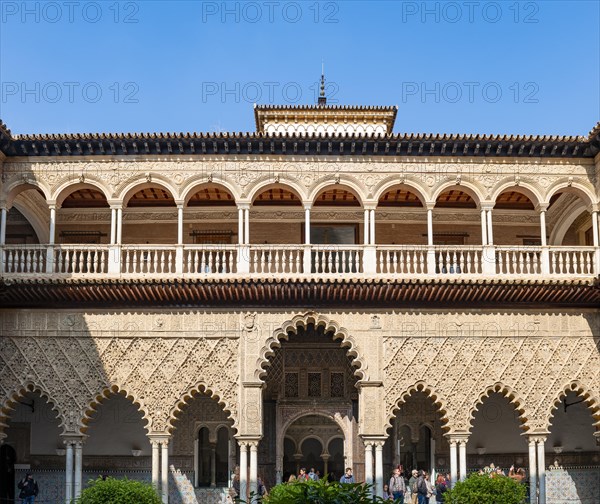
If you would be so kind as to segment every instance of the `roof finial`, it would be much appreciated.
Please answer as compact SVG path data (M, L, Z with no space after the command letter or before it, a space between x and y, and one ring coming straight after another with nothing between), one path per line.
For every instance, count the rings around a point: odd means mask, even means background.
M321 106L325 106L326 104L325 87L324 66L324 62L322 60L322 69L320 87L320 91L318 99L318 105Z

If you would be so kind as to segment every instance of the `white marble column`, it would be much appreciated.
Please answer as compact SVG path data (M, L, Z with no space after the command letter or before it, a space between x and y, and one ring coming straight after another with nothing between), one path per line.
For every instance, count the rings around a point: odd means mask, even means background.
M183 243L183 225L184 227L183 219L184 209L182 203L181 205L177 205L178 221L177 244L182 245Z
M546 504L546 499L545 474L546 470L545 465L545 437L541 437L537 439L537 454L538 470L539 492L538 504Z
M6 237L7 215L7 208L3 206L0 210L0 245L4 245L6 241Z
M431 246L434 244L433 241L433 209L428 207L427 212L427 229L428 245Z
M540 240L541 246L545 246L547 245L546 224L546 210L544 209L540 209L540 229L541 233L540 235L541 239Z
M369 234L370 228L369 221L370 211L366 209L364 211L364 223L363 228L364 240L364 245L368 245L370 243L369 238Z
M122 208L118 208L117 211L117 216L116 237L116 244L121 244L122 242L122 230L123 212Z
M258 442L256 441L249 443L250 451L250 464L249 483L250 493L256 495L257 495L257 486L258 464L257 454Z
M598 216L598 211L593 211L592 214L592 226L593 242L593 246L598 247L599 245L599 230L598 225L599 227Z
M195 437L194 442L194 487L197 488L199 484L199 439Z
M450 467L451 487L453 487L457 480L457 442L451 439L449 442L450 446Z
M244 209L244 242L245 244L249 244L249 207L248 207Z
M164 438L161 442L161 492L162 500L163 504L168 504L169 496L169 458L168 447L169 441Z
M80 497L82 490L82 481L83 477L82 472L82 458L83 440L78 440L80 441L75 441L74 446L74 499L78 499Z
M384 441L379 441L375 443L375 494L380 497L384 496L383 495L383 486L384 482L383 469L383 449Z
M372 485L373 483L373 442L365 442L365 483Z
M111 221L110 240L110 244L113 245L116 243L116 228L117 222L116 224L117 216L117 208L115 207L111 207Z
M537 471L536 448L536 443L535 438L529 436L528 448L529 446L529 470L530 492L530 504L537 504Z
M248 446L246 442L239 442L240 464L239 462L240 470L240 500L247 500L248 490L248 466L247 453Z
M152 483L156 490L158 491L160 484L160 442L157 440L151 440L152 452Z
M370 229L370 242L371 246L376 244L375 223L375 210L373 209L371 210L370 211L370 223L369 221Z
M488 244L487 231L487 213L486 211L483 207L481 210L481 223L482 241L482 245L484 246Z
M306 245L310 245L311 241L310 225L311 219L311 206L309 205L304 206L305 212L305 243Z
M493 245L493 233L492 214L492 210L491 208L487 210L487 240L488 240L487 244L489 245Z
M71 504L73 497L73 475L74 463L73 457L74 453L73 446L73 441L69 439L70 440L65 440L66 450L65 473L65 500L66 504Z
M238 244L240 245L244 244L244 211L242 207L238 207Z
M56 206L54 205L50 205L50 211L49 234L49 244L52 245L55 243L55 239L56 217Z
M459 472L460 480L463 481L466 479L467 473L467 467L466 446L467 440L462 440L458 442L459 456Z

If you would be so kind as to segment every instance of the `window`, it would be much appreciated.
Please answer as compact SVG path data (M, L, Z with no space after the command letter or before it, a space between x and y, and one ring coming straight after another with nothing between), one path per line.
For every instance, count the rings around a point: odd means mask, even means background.
M322 393L321 386L321 372L308 372L308 397L321 397Z
M299 395L299 374L296 372L285 372L285 385L284 396L287 398L297 398Z

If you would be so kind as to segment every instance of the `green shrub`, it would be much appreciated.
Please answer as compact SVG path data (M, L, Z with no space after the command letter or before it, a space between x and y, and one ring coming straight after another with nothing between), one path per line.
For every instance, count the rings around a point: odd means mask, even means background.
M152 485L135 480L110 478L105 479L99 478L97 480L91 481L88 487L84 489L80 497L77 501L77 504L161 504L161 500Z
M526 487L524 483L519 483L508 477L499 475L492 477L485 475L473 474L465 480L461 482L457 482L453 488L444 493L444 504L521 504L525 502L526 492Z
M299 481L292 483L283 483L272 488L268 496L263 498L263 503L268 504L363 504L384 503L383 499L378 497L372 498L369 492L371 488L369 485L359 484L342 484L338 482L329 482L324 479L317 481ZM385 501L386 504L390 504L393 501Z

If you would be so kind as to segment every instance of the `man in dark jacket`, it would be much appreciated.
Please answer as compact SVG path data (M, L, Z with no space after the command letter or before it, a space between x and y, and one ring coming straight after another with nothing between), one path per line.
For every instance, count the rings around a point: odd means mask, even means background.
M37 482L33 478L32 473L27 473L25 478L19 482L18 487L20 490L19 498L22 499L22 504L34 504L36 495L38 495L39 491Z
M425 471L420 471L417 481L417 486L418 504L428 504L428 493L427 484L425 478Z

